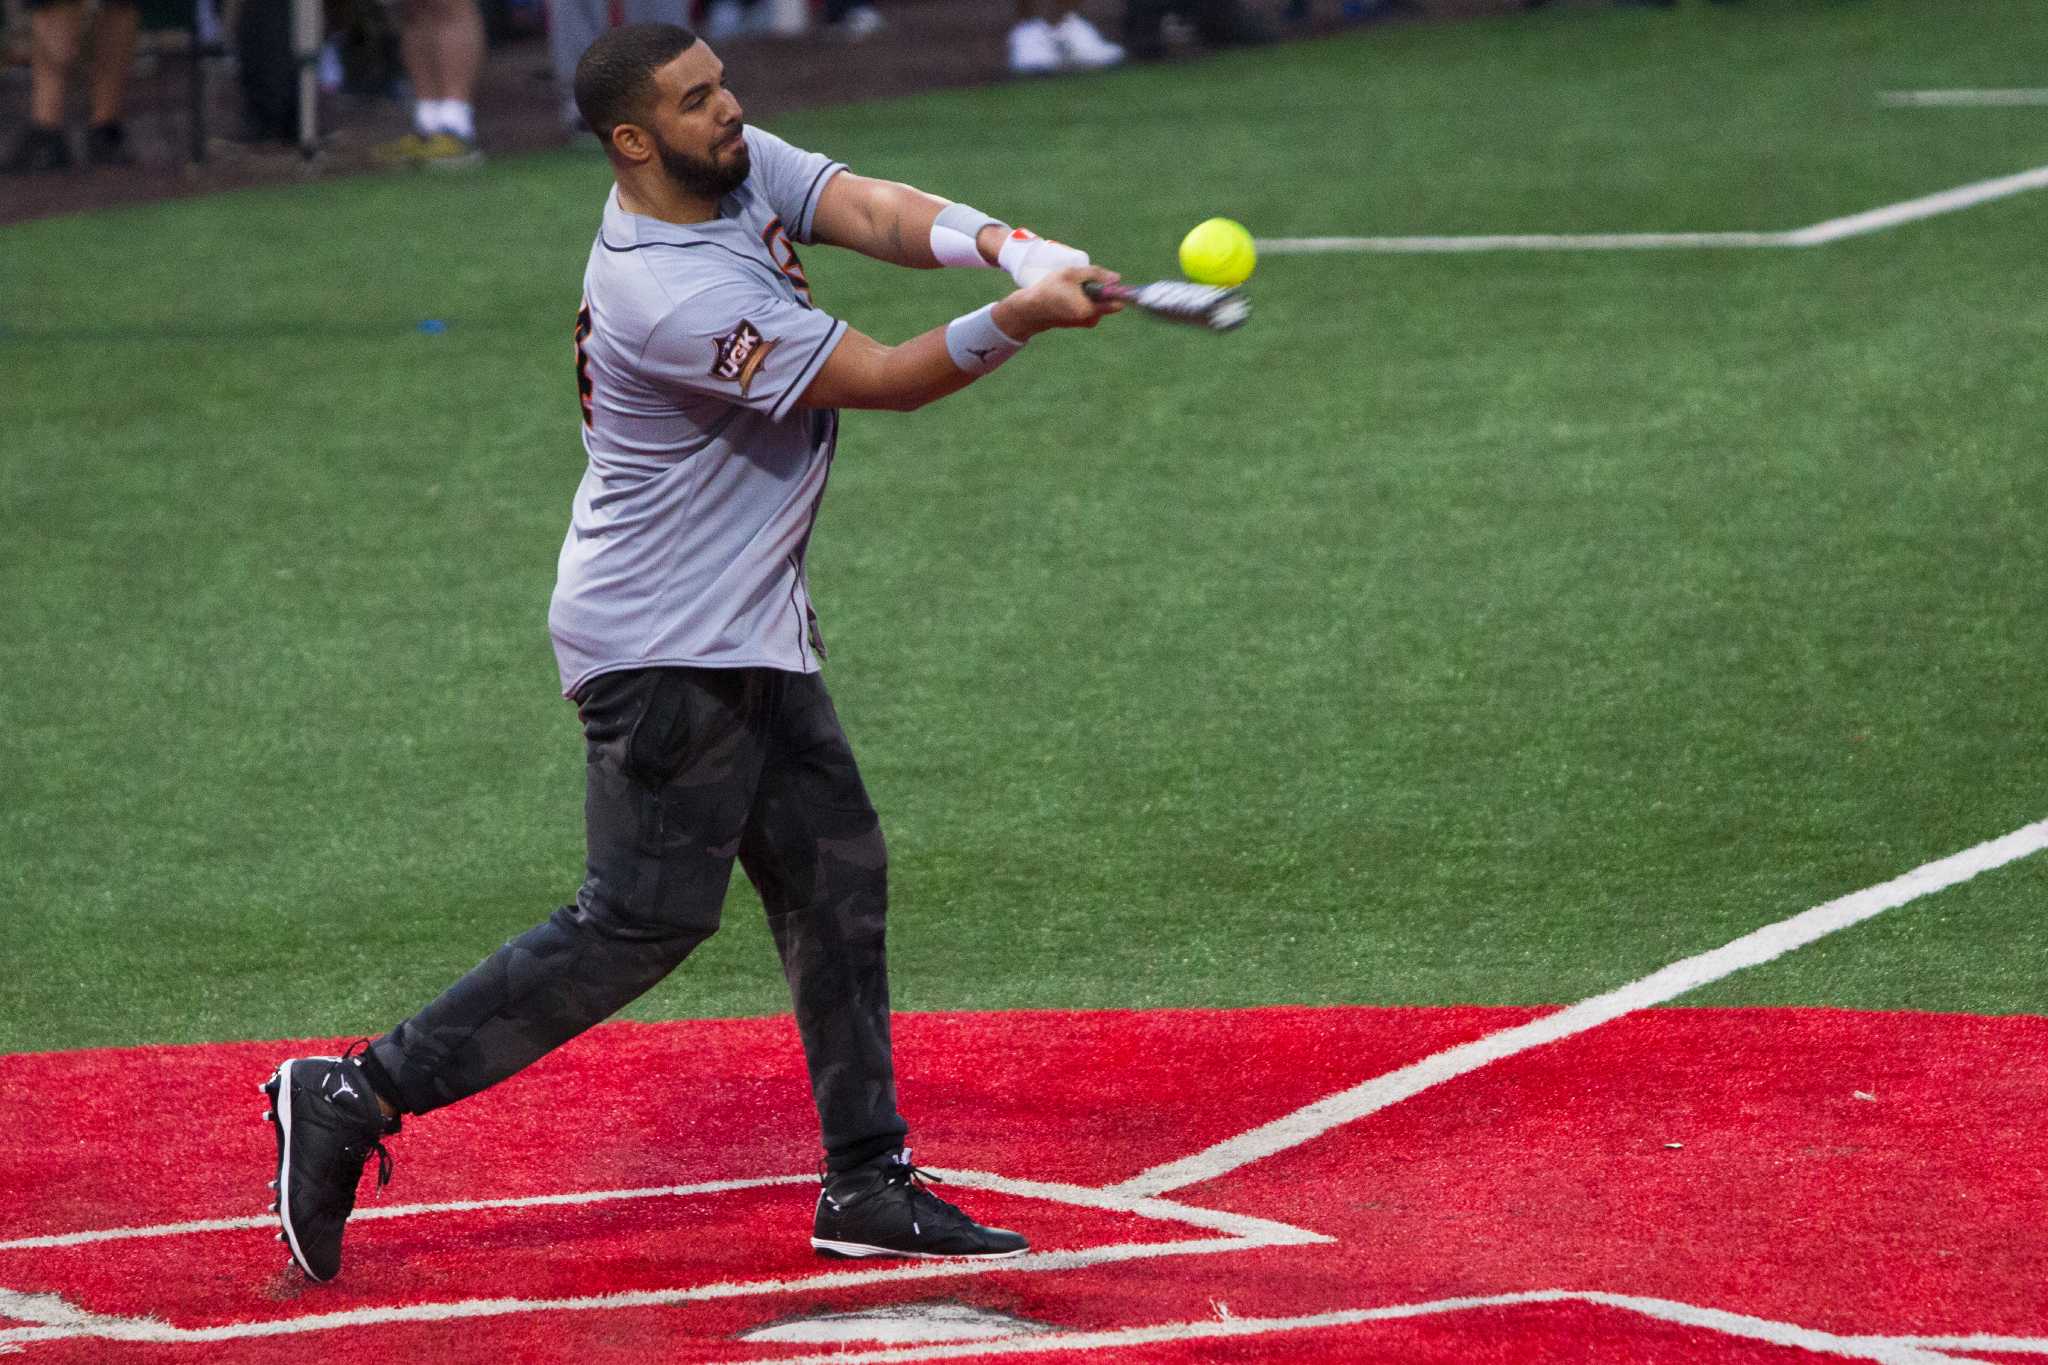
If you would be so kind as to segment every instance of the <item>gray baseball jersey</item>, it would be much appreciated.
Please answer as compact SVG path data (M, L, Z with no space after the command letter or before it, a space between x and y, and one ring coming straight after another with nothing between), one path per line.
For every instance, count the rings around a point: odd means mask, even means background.
M565 695L600 673L645 666L764 667L815 673L820 655L806 581L805 555L829 471L837 430L837 412L794 407L843 334L845 325L815 308L793 243L808 243L818 197L840 164L748 126L751 173L709 222L679 225L625 212L613 189L588 261L577 327L577 368L588 466L576 494L550 611L550 625Z

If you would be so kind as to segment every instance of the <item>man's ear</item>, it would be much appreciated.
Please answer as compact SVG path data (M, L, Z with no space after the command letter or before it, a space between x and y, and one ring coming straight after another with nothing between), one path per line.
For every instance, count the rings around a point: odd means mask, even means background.
M649 160L654 156L653 142L646 130L638 125L626 123L616 125L611 136L611 147L626 161L637 163Z

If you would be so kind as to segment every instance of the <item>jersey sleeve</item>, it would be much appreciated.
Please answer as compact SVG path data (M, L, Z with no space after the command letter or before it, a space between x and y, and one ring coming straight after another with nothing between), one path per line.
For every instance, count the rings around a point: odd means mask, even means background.
M751 125L746 128L751 166L749 180L781 220L793 240L800 244L812 243L812 222L818 200L831 176L847 167L821 154L803 151L774 135Z
M847 329L844 321L780 296L764 284L738 278L720 281L683 299L655 325L640 359L639 371L657 388L678 397L712 397L780 419L789 414Z

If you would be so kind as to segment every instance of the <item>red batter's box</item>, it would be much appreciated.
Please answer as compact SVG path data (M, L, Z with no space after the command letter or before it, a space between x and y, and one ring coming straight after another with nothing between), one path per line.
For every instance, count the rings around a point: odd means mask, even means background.
M394 1361L895 1360L1021 1354L1034 1358L1524 1360L1603 1358L1774 1360L1814 1350L1904 1362L2048 1349L2048 1241L2037 1234L2048 1199L2048 1021L1826 1011L1652 1011L1504 1061L1151 1202L1108 1188L1408 1062L1532 1017L1528 1010L1266 1009L1262 1011L902 1016L896 1036L918 1159L962 1176L939 1192L1035 1241L1030 1258L980 1266L820 1261L807 1249L813 1133L793 1031L780 1019L606 1026L483 1097L412 1123L393 1143L397 1178L352 1224L341 1280L312 1287L286 1265L264 1213L271 1143L254 1085L280 1057L334 1043L145 1049L0 1057L0 1345L28 1362L293 1360L363 1354Z

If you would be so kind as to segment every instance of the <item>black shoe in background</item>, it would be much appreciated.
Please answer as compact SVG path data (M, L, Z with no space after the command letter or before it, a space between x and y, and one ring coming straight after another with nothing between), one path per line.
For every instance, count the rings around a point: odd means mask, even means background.
M875 1163L825 1180L816 1209L812 1245L820 1253L842 1257L974 1258L987 1259L1021 1256L1028 1248L1028 1241L1017 1233L978 1224L958 1208L932 1194L923 1182L937 1178L911 1164L908 1148Z
M25 131L14 151L0 167L0 173L19 175L41 174L62 171L71 168L72 160L67 138L61 128L47 128L31 124Z
M1262 17L1246 10L1238 0L1201 0L1187 7L1199 38L1206 44L1213 46L1254 46L1275 42L1279 35Z
M317 1057L286 1060L261 1087L273 1103L266 1117L275 1127L278 1152L274 1210L293 1261L316 1283L333 1279L340 1269L342 1235L366 1161L373 1153L379 1157L378 1185L388 1184L391 1162L380 1139L400 1130L397 1118L386 1120L361 1068L347 1058Z
M1135 61L1159 60L1168 54L1164 33L1164 22L1167 10L1163 0L1127 0L1121 41L1129 58Z
M119 121L88 126L84 141L84 154L87 164L96 167L124 167L136 164L136 159L128 145L124 127Z

